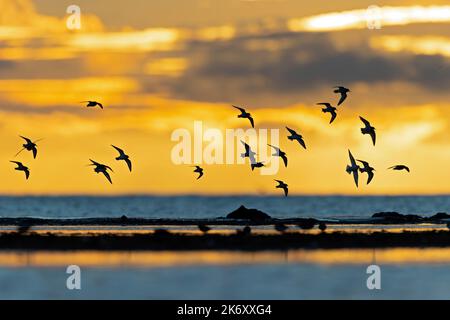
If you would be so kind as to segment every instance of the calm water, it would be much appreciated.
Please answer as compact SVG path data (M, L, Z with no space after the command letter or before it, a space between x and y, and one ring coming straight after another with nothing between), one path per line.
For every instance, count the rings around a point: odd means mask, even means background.
M204 217L211 218L224 216L242 204L250 208L256 208L266 212L274 217L305 217L309 216L322 217L366 217L376 212L385 211L396 211L401 213L431 215L437 212L450 212L450 196L378 196L374 197L324 196L293 196L288 198L264 196L224 196L218 197L184 196L161 197L153 196L125 196L123 197L0 197L0 216L7 217L17 217L21 216L36 217L111 217L125 215L132 217L182 218L199 218Z

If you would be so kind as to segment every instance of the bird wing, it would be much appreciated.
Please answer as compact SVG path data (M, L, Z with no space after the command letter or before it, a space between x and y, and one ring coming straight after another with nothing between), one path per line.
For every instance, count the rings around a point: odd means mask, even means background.
M371 130L370 134L374 147L376 143L376 134L375 130Z
M103 165L105 168L111 170L113 172L114 172L112 168L106 165ZM106 170L105 169L105 171L106 171Z
M197 172L199 173L199 177L198 175L197 180L201 178L203 175L203 171Z
M295 130L291 129L288 127L285 128L293 135L296 135L297 133Z
M257 163L256 158L255 158L253 153L249 153L250 162L252 165L256 163Z
M354 172L353 170L353 175L356 186L358 187L358 175L359 177L358 172L356 169Z
M23 136L19 136L27 142L27 144L32 144L33 143L30 139Z
M103 105L101 103L97 102L97 106L98 104L100 108L103 109Z
M241 113L246 113L245 109L242 108L234 105L232 105L233 107L241 111Z
M9 162L14 163L18 165L21 165L21 162L15 161L11 161Z
M334 121L337 115L338 114L334 111L336 110L332 110L331 112L330 110L331 116L330 124Z
M405 166L404 165L404 169L408 172L410 172L410 171L409 167Z
M283 160L285 167L287 167L288 161L286 154L284 154L280 156Z
M132 164L131 160L127 158L128 159L123 160L126 162L130 172L132 171Z
M350 151L349 149L348 154L349 152L349 156L351 163L352 166L356 166L356 162L353 156Z
M32 150L33 154L33 158L35 159L37 155L37 148L34 146Z
M251 124L252 128L254 128L254 120L250 115L248 118Z
M89 159L92 163L92 165L100 166L101 164L91 159Z
M111 145L112 147L118 151L120 155L125 155L124 151L120 148L113 145Z
M30 175L30 172L28 168L24 170L26 177L27 181Z
M368 177L367 184L369 184L372 180L374 176L374 175L373 171L368 171L367 174L368 172Z
M327 107L330 108L332 107L330 103L317 103L317 105L322 105Z
M361 160L356 160L359 162L363 164L364 168L365 168L369 167L369 163L365 161Z
M365 125L366 126L370 127L371 126L369 121L360 116L359 117L360 119Z
M297 140L301 146L305 149L306 149L306 145L303 139L301 138L297 139Z
M241 142L244 146L245 147L245 151L246 153L250 153L250 146L246 143L241 140Z
M338 91L341 95L340 99L337 105L339 106L340 105L346 100L347 96L346 92L340 91Z
M108 172L105 170L106 171L102 171L102 172L109 182L112 184L112 181L110 176Z
M275 150L277 153L278 156L280 152L280 149L279 148L269 144L267 145L271 147L274 149L275 149Z
M288 196L288 187L286 186L284 187L283 188L285 196Z

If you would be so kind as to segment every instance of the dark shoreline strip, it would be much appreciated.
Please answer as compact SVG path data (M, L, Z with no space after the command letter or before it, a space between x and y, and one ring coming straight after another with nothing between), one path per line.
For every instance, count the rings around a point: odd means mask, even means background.
M307 249L371 248L414 247L450 247L450 231L405 232L399 233L380 232L366 233L327 232L318 234L311 234L299 232L291 232L283 234L265 235L258 234L252 235L245 235L241 234L227 235L210 234L204 235L193 235L164 233L134 234L128 236L113 234L64 235L30 233L28 234L8 233L0 234L0 250L56 250L60 251L73 250L181 250L185 251L192 250L232 250L249 251L272 250Z
M0 218L0 226L96 226L158 226L162 225L185 226L195 226L199 224L212 225L232 225L236 226L255 225L273 225L277 223L281 223L294 225L301 224L308 220L314 220L318 222L335 225L353 224L357 225L362 224L416 224L427 223L440 224L447 223L449 219L423 218L420 220L407 220L384 218L383 217L344 219L329 219L297 218L254 220L236 219L220 218L190 219L145 218L102 218L100 217L94 218L25 218Z

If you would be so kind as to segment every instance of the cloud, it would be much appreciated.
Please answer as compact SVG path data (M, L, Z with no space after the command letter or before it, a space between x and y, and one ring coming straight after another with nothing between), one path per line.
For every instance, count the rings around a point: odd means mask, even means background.
M237 38L224 42L202 43L192 42L185 51L189 56L189 66L184 74L174 85L172 92L184 98L202 101L227 101L234 97L244 97L250 95L261 95L272 94L275 98L284 95L306 93L314 88L329 87L339 84L352 85L360 83L371 85L399 82L409 83L433 91L445 91L450 84L449 61L440 55L417 55L408 53L394 54L372 49L368 43L356 44L342 48L336 45L338 38L325 34L285 33L264 36ZM273 48L268 50L264 43L271 43Z

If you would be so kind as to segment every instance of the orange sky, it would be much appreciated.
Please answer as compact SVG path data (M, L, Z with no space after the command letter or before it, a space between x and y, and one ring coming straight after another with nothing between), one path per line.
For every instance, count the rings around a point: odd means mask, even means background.
M450 7L443 1L384 1L377 4L385 9L380 30L368 30L364 14L370 1L346 1L331 4L327 1L317 1L312 6L305 1L278 0L244 1L171 0L166 2L129 0L126 7L116 1L78 1L82 11L82 30L67 31L65 20L66 1L0 0L0 136L2 143L0 154L0 175L5 183L0 184L1 194L112 194L135 193L267 194L277 193L273 179L286 180L292 194L373 194L450 193L450 172L447 168L450 158L449 138L450 82ZM206 176L197 182L189 165L174 165L171 160L171 134L177 127L192 130L194 121L202 121L204 128L247 128L248 123L237 118L231 104L245 105L254 117L257 129L280 128L280 144L289 156L289 168L281 167L277 176L263 176L251 171L248 165L204 165ZM356 189L345 169L348 160L347 148L357 156L370 162L377 170L374 182ZM39 156L35 161L29 153L22 153L16 158L31 168L31 176L29 182L8 162L21 147L19 134L35 139L44 138L39 144ZM336 104L333 85L345 85L352 89L350 97L339 109L337 119L333 125L314 103L327 101ZM87 166L89 157L114 167L113 186ZM360 134L359 114L369 119L378 131L377 147L372 147L368 137ZM129 174L124 164L113 161L116 153L111 144L118 145L127 151L134 163L134 172ZM286 139L286 124L302 133L308 146L307 152ZM89 99L103 101L105 110L87 109L77 102ZM411 174L386 171L387 166L403 162L412 168ZM189 4L193 14L178 14Z

